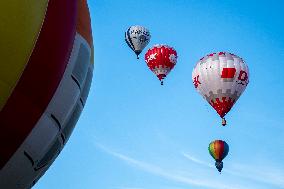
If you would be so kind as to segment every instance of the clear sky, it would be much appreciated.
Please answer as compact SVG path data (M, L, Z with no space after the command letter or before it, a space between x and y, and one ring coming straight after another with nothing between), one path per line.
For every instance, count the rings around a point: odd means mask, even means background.
M284 188L284 77L283 71L284 51L284 13L283 9L284 1L268 0L257 1L237 0L224 1L194 0L155 0L151 1L129 0L89 0L95 48L95 65L93 82L87 103L75 130L68 143L54 163L34 188L39 189L190 189L279 189ZM228 126L220 127L220 119L217 114L195 90L191 80L192 69L201 56L217 51L227 51L237 54L245 60L250 69L250 82L246 90L227 116ZM150 29L152 36L151 42L146 48L158 43L167 44L174 47L178 53L178 61L176 66L166 79L163 87L148 68L142 57L139 62L124 41L124 32L130 25L142 25ZM208 144L214 139L223 139L230 145L230 152L224 161L224 168L221 176L214 166L214 161L208 152Z

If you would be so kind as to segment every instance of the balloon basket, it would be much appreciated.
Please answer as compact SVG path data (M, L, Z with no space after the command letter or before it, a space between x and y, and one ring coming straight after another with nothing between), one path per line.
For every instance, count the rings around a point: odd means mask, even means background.
M227 122L225 118L222 118L222 126L226 126L227 124Z

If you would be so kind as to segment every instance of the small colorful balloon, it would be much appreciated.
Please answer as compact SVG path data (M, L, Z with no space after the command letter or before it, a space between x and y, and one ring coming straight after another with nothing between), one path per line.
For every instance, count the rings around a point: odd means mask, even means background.
M210 143L208 148L210 155L216 160L215 165L218 171L221 173L223 167L223 163L222 161L228 154L229 150L229 146L225 141L219 140L215 140Z

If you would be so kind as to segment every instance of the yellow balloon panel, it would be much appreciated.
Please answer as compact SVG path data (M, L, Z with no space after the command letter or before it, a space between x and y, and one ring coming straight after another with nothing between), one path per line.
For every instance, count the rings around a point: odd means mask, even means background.
M10 0L8 1L0 1L0 70L0 110L1 110L8 98L16 84L28 61L31 54L42 25L47 7L48 3L48 0Z

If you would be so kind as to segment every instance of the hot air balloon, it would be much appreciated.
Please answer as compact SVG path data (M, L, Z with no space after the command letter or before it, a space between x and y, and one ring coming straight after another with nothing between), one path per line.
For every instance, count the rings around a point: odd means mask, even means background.
M125 40L128 46L134 51L137 56L137 59L139 59L139 55L148 44L150 41L151 36L149 30L146 28L145 27L136 25L137 26L133 26L129 27L125 33Z
M22 189L31 188L50 166L65 145L71 134L86 102L92 80L93 66L93 46L89 12L86 0L13 0L0 2L0 52L1 56L0 69L0 149L0 188L11 189Z
M223 167L223 163L222 161L227 155L229 151L229 147L227 143L225 141L219 140L215 140L210 143L208 148L210 155L216 160L215 165L219 172L221 173Z
M193 70L192 75L193 84L196 89L211 106L215 109L222 119L222 125L225 126L226 125L226 121L224 117L231 109L246 88L249 82L249 70L246 64L243 59L231 53L225 52L219 52L210 54L200 59L197 63Z
M156 75L161 82L161 85L163 85L163 81L165 77L169 74L172 69L173 69L177 62L177 53L174 48L171 47L166 45L155 45L146 52L145 57L145 61L150 70Z

